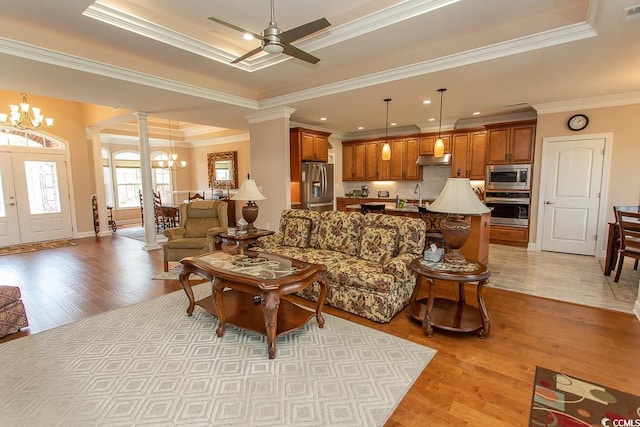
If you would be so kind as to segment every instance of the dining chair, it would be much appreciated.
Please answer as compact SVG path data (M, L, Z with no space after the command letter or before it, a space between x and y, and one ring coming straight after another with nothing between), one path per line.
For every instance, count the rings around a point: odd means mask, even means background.
M445 247L445 242L441 232L440 223L446 216L446 214L441 214L433 212L429 212L427 208L422 206L418 206L419 217L425 222L427 227L425 243L425 250L434 242L438 247L443 248Z
M205 200L204 195L204 190L202 194L196 192L193 196L190 191L188 194L188 199L190 203L193 200Z
M139 195L140 209L141 213L141 217L142 227L144 227L144 215L143 202L143 198L142 191L140 190L138 191Z
M384 214L385 212L385 205L383 204L361 204L360 207L361 207L361 211L363 214L372 213L380 213Z
M165 217L161 199L160 194L152 191L153 196L154 214L155 218L156 232L159 233L161 228L163 229L167 228L170 224L170 218Z
M635 258L634 269L637 269L638 263L640 259L640 212L636 212L616 209L616 218L619 228L619 244L617 266L614 282L618 282L620 277L625 257Z

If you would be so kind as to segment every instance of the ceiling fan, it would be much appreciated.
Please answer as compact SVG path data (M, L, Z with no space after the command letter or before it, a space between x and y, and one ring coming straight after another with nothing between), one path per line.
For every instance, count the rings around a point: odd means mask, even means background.
M274 0L271 0L271 19L266 29L264 29L262 35L258 35L234 25L213 17L209 17L208 19L244 33L252 35L253 37L262 41L262 45L231 62L232 64L240 62L258 53L263 50L268 53L283 53L313 64L317 63L320 59L290 44L290 43L332 25L324 18L322 18L283 32L278 27L274 17Z

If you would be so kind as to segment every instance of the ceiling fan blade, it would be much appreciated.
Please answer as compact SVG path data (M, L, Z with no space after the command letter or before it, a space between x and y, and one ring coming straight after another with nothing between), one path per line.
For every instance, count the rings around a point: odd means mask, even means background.
M254 49L231 62L231 64L239 63L240 62L262 51L262 47L257 47L259 48Z
M321 18L319 19L308 23L289 30L283 32L280 36L281 41L286 44L294 41L304 37L308 35L321 30L331 25L326 18Z
M310 63L315 64L320 61L320 59L294 46L285 43L283 53Z
M238 31L244 33L250 34L255 38L259 40L263 40L263 37L247 30L246 30L234 25L221 20L214 17L208 17L208 19Z

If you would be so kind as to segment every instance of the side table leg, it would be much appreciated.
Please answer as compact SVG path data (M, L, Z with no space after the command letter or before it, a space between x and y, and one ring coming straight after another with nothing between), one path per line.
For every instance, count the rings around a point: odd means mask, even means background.
M216 334L219 338L223 336L226 328L226 320L224 312L223 294L224 286L224 282L220 279L216 277L212 282L212 294L213 300L215 305L219 323L218 327L216 330Z
M422 328L424 332L428 337L432 337L433 335L432 316L432 312L435 301L435 294L434 290L435 280L430 278L426 278L427 282L429 286L429 295L425 315L422 321Z
M190 284L188 279L192 271L189 265L183 265L183 269L179 275L179 280L187 296L189 301L189 305L187 311L188 317L192 317L195 305L195 300L193 292Z
M477 291L477 300L478 306L482 320L482 329L478 331L478 338L484 338L488 336L490 332L490 321L484 300L483 296L484 286L487 281L483 280L479 281Z
M316 319L320 328L323 328L325 323L324 319L322 315L322 311L328 291L328 283L327 274L326 270L319 272L319 278L318 282L320 285L320 293L317 301L316 308Z
M276 292L268 292L262 296L262 304L264 315L265 326L267 334L268 346L268 354L270 359L275 358L276 352L276 347L277 315L279 307L280 299Z

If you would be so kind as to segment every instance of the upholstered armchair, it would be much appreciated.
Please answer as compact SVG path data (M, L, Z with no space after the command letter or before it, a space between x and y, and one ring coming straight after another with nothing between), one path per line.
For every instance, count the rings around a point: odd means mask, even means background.
M168 262L173 261L179 261L185 257L198 255L215 251L219 233L226 232L228 226L227 203L222 201L212 200L205 200L182 204L179 206L180 227L170 228L163 231L168 240L163 247L164 257L164 271L168 271Z

